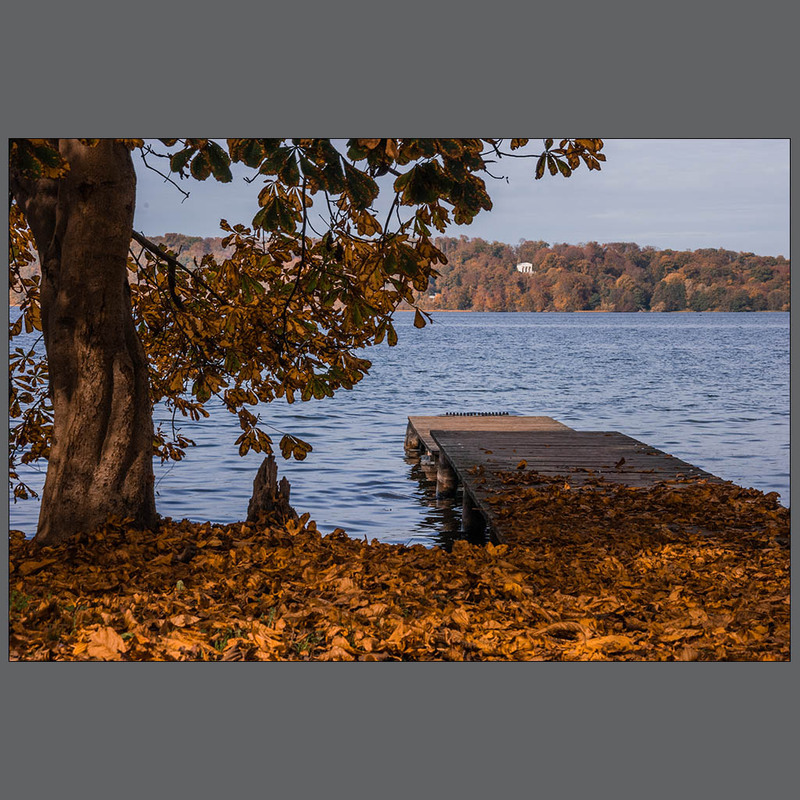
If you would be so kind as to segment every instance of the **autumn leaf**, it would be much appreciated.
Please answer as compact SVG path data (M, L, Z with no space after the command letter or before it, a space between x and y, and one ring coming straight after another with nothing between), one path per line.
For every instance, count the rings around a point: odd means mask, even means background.
M192 625L200 620L201 618L193 615L181 614L173 616L169 619L170 623L178 627L183 627Z
M457 609L451 613L451 618L452 622L460 627L467 627L469 624L469 615L465 610L461 609Z
M612 652L622 650L628 650L635 647L635 643L629 638L623 635L609 635L605 636L587 639L582 645L589 650L595 650L600 649Z
M103 627L95 631L91 636L88 643L87 654L92 658L103 660L120 660L122 654L126 652L127 648L123 639L112 627Z
M645 490L604 483L588 475L569 492L563 492L564 477L513 470L500 474L495 519L507 543L481 546L458 540L449 554L440 548L408 547L351 539L340 529L323 537L306 513L295 520L273 515L258 523L215 525L163 520L159 536L115 525L49 549L46 570L38 548L17 534L9 537L9 655L19 660L669 660L789 660L790 636L789 514L772 496L727 485L660 485ZM185 563L174 557L192 544L196 555Z
M47 566L56 562L56 558L48 558L43 560L24 562L18 569L19 574L24 576L29 575Z
M320 654L319 660L328 661L354 661L355 657L351 653L339 646L335 646Z

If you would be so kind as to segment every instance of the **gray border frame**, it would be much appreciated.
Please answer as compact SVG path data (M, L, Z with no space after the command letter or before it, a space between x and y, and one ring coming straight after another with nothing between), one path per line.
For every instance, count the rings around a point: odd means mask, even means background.
M573 798L600 789L619 796L773 796L789 784L792 769L790 689L797 672L793 664L656 665L652 664L407 665L390 667L300 665L10 664L2 660L6 741L3 781L24 798L78 792L84 796L203 796L248 787L306 798L329 792L505 795L515 788ZM791 136L795 129L793 36L786 7L773 2L749 11L715 6L595 6L584 12L563 6L528 11L510 2L484 7L407 4L381 7L351 0L323 7L272 8L235 2L219 8L139 4L111 12L110 7L81 0L69 6L44 3L8 9L3 64L4 125L9 135L155 135L189 131L291 134L308 131L331 136L388 131L434 135L511 135L540 126L603 136Z

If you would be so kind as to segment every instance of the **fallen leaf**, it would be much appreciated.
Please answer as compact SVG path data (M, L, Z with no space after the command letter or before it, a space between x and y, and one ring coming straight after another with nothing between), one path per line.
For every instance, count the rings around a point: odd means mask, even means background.
M177 627L184 627L190 625L192 625L200 620L200 617L192 615L180 614L169 618L169 622L170 622Z
M611 651L628 650L636 646L633 640L623 635L609 635L607 636L599 637L588 639L584 642L584 646L590 650L595 650L599 649Z
M123 639L113 628L107 626L98 629L91 634L86 651L91 658L102 660L120 660L122 654L126 652L127 647Z
M28 576L48 565L52 564L56 562L56 558L50 558L38 561L27 561L20 564L16 571L23 576Z

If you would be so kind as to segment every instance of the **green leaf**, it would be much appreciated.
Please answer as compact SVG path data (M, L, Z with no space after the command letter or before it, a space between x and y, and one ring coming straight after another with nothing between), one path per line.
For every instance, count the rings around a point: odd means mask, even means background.
M409 171L409 178L402 195L402 204L409 205L429 204L436 201L447 189L438 165L434 161L417 165Z
M412 176L413 170L409 170L397 177L393 185L394 190L398 192L405 188Z
M220 182L230 182L232 179L232 174L230 168L230 159L227 153L216 143L210 141L206 152L208 157L210 169L215 178Z
M347 144L348 146L347 157L354 161L361 160L367 158L369 152L368 148L360 145L358 139L350 139Z
M203 378L201 377L193 384L192 393L196 397L199 402L203 403L210 399L211 395L211 391Z
M253 226L257 228L261 228L265 230L276 230L279 226L278 215L274 199L257 212L252 221Z
M248 167L255 168L259 166L264 157L264 149L261 143L256 139L247 139L240 151L240 155L243 161Z
M173 172L179 172L184 168L191 157L196 151L196 149L192 147L188 147L172 156L170 160L170 170Z
M297 217L295 215L295 208L281 198L276 198L275 204L277 213L278 224L280 229L290 234L294 234L296 226Z
M312 181L312 187L314 183L321 184L323 179L322 172L314 163L304 156L302 154L299 159L301 169L304 176Z
M200 150L191 162L190 169L192 176L199 180L204 180L210 176L211 172L211 168L207 154Z
M378 186L372 178L367 175L345 161L345 173L347 185L347 192L355 208L361 210L368 208L377 196L379 192Z
M555 159L559 170L564 177L570 177L572 171L566 162L560 159Z
M297 161L294 156L294 153L290 150L287 155L283 166L279 171L278 176L283 183L288 186L297 186L300 182L300 172Z

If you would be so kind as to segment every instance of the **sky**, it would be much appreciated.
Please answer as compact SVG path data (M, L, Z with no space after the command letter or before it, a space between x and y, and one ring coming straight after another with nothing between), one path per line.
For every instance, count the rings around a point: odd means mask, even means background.
M789 258L790 202L789 139L606 139L603 151L608 159L599 171L577 170L570 179L546 175L541 181L533 180L535 160L507 158L489 167L501 179L486 178L494 209L479 214L470 226L450 226L446 233L514 244L524 239L573 244L584 242L632 242L661 249L689 250L715 248ZM220 236L219 219L249 224L257 208L258 180L248 185L242 177L250 171L236 170L231 184L185 180L180 185L191 194L185 201L179 191L141 163L135 155L138 183L135 229L152 236L173 232L199 236ZM164 160L150 158L150 162L163 170Z

